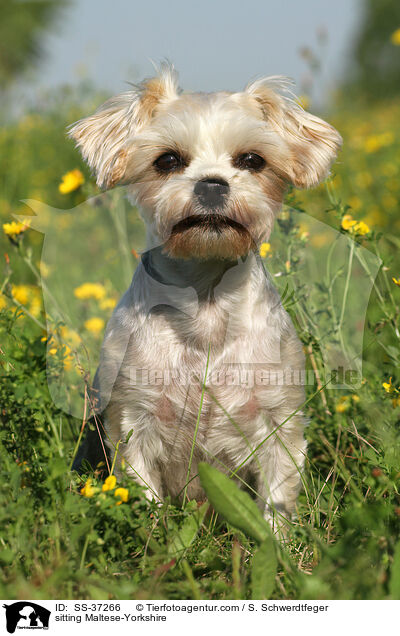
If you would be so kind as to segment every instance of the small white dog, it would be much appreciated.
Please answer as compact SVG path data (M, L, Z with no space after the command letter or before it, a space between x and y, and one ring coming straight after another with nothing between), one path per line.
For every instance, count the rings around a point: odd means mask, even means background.
M131 285L117 307L107 327L96 381L111 449L118 443L130 474L147 489L148 497L161 498L165 495L205 498L197 474L197 462L206 461L250 484L267 518L291 518L300 486L306 446L303 436L304 422L300 409L304 399L304 388L292 378L304 368L302 346L258 255L260 244L267 241L288 184L302 189L313 186L326 177L342 140L334 127L305 111L285 95L286 81L275 77L254 81L242 92L184 94L178 89L176 73L171 66L163 66L158 76L106 102L95 114L74 124L69 131L103 188L125 183L146 224L148 248L136 270Z

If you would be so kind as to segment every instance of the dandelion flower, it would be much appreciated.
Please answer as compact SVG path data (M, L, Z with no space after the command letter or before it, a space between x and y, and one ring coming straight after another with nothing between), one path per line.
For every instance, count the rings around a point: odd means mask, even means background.
M83 496L88 498L93 497L94 493L95 495L95 490L93 486L92 485L92 479L88 478L83 488L82 487L80 492Z
M390 37L392 44L394 44L396 46L400 46L400 28L397 28L391 35L391 39Z
M270 251L271 251L271 247L270 243L262 243L260 247L259 251L261 258L265 258Z
M377 135L372 135L366 138L364 146L367 153L371 154L376 152L385 146L391 145L394 140L394 136L390 131Z
M105 492L111 490L113 490L116 486L117 481L115 476L113 475L109 475L105 480L105 481L102 487L102 491Z
M84 325L87 330L97 335L98 334L103 330L105 323L103 319L98 317L94 317L85 321Z
M98 300L102 300L106 293L105 289L103 285L99 283L92 283L88 282L83 284L75 289L74 292L75 297L81 300L86 300L92 298Z
M114 495L115 497L119 497L120 499L121 500L117 502L117 505L121 505L123 502L127 502L128 501L129 493L127 489L122 487L120 487L115 490Z
M66 173L62 176L62 180L58 188L60 193L67 194L76 190L82 185L85 181L84 177L82 173L79 169L75 169Z
M106 298L100 302L100 308L103 310L113 309L116 305L116 300L112 298Z

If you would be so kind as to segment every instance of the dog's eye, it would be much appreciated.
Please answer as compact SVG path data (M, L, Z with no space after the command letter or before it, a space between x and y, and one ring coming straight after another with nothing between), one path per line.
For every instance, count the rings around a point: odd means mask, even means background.
M242 170L261 171L264 167L266 165L266 161L259 155L253 152L249 152L240 155L235 158L234 163L235 167L237 167Z
M159 171L163 173L167 173L175 171L180 169L185 166L185 162L183 158L177 154L171 152L167 152L162 155L156 160L154 161L154 165Z

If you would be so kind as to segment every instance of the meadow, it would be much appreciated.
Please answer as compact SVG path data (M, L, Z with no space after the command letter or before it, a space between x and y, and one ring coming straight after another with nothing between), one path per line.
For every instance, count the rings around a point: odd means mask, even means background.
M144 499L142 489L124 475L117 482L111 471L106 480L97 472L79 476L70 469L89 411L84 397L89 373L94 371L104 327L133 270L144 236L136 213L119 194L101 195L71 141L65 136L65 127L102 102L88 87L75 92L69 89L44 97L37 107L14 121L5 121L0 134L0 229L1 277L0 284L0 597L17 599L76 598L105 599L145 598L188 599L400 599L400 348L399 344L400 248L400 105L395 100L365 105L340 101L327 117L343 135L344 146L330 179L311 192L290 192L270 243L262 245L262 256L295 323L315 381L306 387L308 456L296 516L283 543L273 538L250 496L220 472L202 465L200 476L212 507L187 500L183 506L166 499L160 508ZM334 385L326 374L326 350L352 346L361 376L355 387ZM53 253L43 249L43 234L14 219L13 213L28 218L32 211L22 200L36 200L36 213L57 208ZM98 199L105 221L92 227ZM73 388L74 399L58 392L59 387ZM316 271L311 284L307 273L310 261ZM332 246L341 244L340 259Z

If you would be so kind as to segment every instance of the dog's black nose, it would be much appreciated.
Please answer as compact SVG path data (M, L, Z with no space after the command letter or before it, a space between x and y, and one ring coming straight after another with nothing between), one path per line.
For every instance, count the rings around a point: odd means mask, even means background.
M206 207L221 207L224 203L225 198L229 191L229 185L227 181L221 178L216 177L214 178L206 178L197 182L194 188L194 194L198 197L201 204Z

